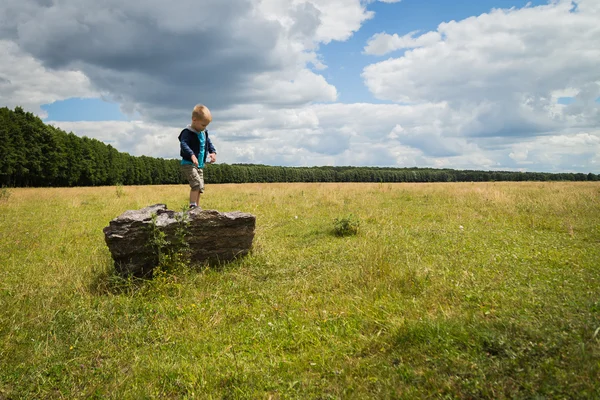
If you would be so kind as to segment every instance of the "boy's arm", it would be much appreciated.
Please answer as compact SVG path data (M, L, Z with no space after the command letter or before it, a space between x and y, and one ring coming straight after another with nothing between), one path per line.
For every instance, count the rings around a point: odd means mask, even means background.
M211 141L207 133L206 135L208 151L211 158L211 162L216 162L216 150Z
M187 142L188 138L189 138L188 133L187 131L183 131L181 134L180 139L180 147L183 153L190 156L194 155L194 154L192 150L189 146Z

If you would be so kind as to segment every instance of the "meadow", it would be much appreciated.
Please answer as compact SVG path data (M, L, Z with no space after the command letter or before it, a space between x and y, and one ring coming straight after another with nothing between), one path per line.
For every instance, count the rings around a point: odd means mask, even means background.
M0 399L41 398L64 399L87 398L117 399L160 398L252 399L573 398L600 398L600 182L494 183L378 184L265 184L209 185L200 205L206 209L249 212L257 216L257 226L253 249L247 257L216 267L197 266L166 273L144 282L116 277L102 231L109 221L126 210L163 202L176 211L186 205L186 185L28 189L3 189L0 199ZM333 233L334 219L351 216L360 222L358 234L339 238Z

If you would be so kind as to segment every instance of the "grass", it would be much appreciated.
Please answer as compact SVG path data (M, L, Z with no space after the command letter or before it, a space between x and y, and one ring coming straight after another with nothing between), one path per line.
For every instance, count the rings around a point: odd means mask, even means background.
M219 398L298 399L404 398L599 398L600 390L600 184L586 183L319 184L276 184L210 185L202 201L203 208L254 213L258 219L254 247L250 256L218 268L198 268L162 274L152 281L129 281L115 276L102 231L110 220L126 210L164 202L174 211L184 207L188 191L184 185L56 189L14 189L0 204L0 399L25 398ZM350 215L361 221L358 235L336 237L333 221Z

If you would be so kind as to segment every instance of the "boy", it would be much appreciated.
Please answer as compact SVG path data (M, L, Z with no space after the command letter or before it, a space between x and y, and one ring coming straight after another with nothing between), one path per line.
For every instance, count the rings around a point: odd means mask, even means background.
M208 162L212 163L216 162L216 151L209 138L206 128L212 120L211 114L208 108L201 104L199 104L194 107L192 114L192 123L183 129L178 138L180 142L181 168L183 174L187 178L191 188L189 202L189 209L198 208L200 195L204 192L203 167L208 154Z

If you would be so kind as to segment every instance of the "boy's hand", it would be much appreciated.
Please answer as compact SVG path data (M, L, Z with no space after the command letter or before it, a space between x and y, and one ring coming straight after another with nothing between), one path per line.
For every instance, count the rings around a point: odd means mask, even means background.
M192 155L191 159L193 164L197 167L198 167L198 160L196 156L194 155Z
M216 161L216 153L210 153L209 155L210 161L211 163L215 163Z

